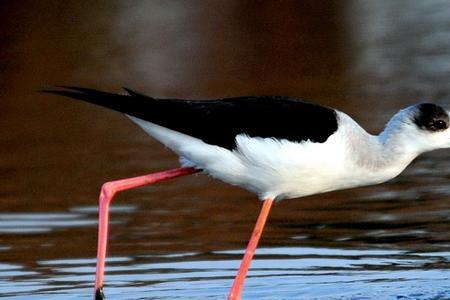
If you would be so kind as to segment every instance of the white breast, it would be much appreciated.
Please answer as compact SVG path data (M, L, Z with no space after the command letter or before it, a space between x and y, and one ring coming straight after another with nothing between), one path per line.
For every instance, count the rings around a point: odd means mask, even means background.
M133 121L143 128L146 132L180 155L183 164L200 168L210 175L225 182L245 188L258 194L261 199L272 197L277 199L298 197L384 181L396 175L385 174L377 171L368 177L367 170L358 166L357 160L354 156L354 141L358 141L359 134L363 143L372 138L355 122L345 114L338 112L339 124L338 130L323 143L314 143L310 141L300 142L293 142L268 138L249 137L245 135L236 136L237 148L232 151L213 145L207 144L199 139L165 128L150 122L131 117ZM348 141L351 136L353 141Z

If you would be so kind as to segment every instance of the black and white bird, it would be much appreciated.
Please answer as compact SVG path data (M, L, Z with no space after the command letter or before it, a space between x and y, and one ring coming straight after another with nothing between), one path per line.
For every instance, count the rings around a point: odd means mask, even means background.
M244 279L270 208L273 201L294 198L336 190L381 183L396 177L421 153L450 146L449 112L436 104L420 103L404 108L394 115L379 135L369 134L349 116L341 111L292 98L275 96L227 98L216 100L155 99L127 89L127 95L114 94L86 88L64 87L64 89L48 91L55 94L66 96L110 108L125 114L151 136L179 155L183 170L199 170L224 182L244 188L253 192L265 203L240 269L228 299L239 299ZM102 287L102 282L97 284L98 289Z

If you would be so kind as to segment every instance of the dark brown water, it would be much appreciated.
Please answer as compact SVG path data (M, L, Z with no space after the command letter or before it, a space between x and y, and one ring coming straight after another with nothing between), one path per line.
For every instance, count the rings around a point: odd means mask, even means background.
M59 85L78 85L118 91L125 86L159 97L208 98L244 95L278 94L304 98L346 111L372 132L380 130L391 115L404 106L428 99L450 108L450 6L444 1L385 1L150 1L3 1L0 10L0 298L19 299L90 299L93 288L96 246L97 198L100 185L108 180L144 174L177 166L177 158L120 114L86 104L37 93L39 89ZM274 207L244 291L244 299L450 299L450 156L448 150L429 153L416 160L401 177L380 186L337 192L280 203ZM113 206L106 293L112 299L225 299L260 206L254 195L199 175L119 194Z

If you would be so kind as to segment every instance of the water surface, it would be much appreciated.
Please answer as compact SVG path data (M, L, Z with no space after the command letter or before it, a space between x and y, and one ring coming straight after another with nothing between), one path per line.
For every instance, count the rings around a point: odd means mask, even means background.
M444 1L290 1L279 2L217 1L116 1L9 2L0 7L0 236L0 299L90 299L93 291L96 249L97 199L100 186L106 181L177 167L177 158L121 115L98 107L37 93L39 89L55 85L79 85L116 91L125 86L159 97L214 98L230 96L274 94L299 97L335 107L350 114L371 132L379 131L390 116L402 107L424 100L431 101L450 107L448 78L450 74L450 6ZM450 299L450 155L444 150L422 155L398 178L383 185L337 192L278 203L273 209L244 290L244 299L397 299ZM225 299L260 207L260 202L250 193L226 185L199 174L119 194L112 207L110 244L105 293L111 299Z

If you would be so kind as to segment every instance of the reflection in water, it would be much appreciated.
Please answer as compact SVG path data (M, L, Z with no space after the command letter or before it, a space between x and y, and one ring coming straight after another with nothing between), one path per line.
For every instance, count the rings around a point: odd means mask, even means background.
M75 207L71 209L72 213L0 213L0 233L7 234L29 234L44 233L59 229L66 229L74 227L97 226L97 218L98 206L83 206L81 207ZM117 213L126 214L134 211L136 207L129 205L116 205L110 208L110 212L113 216ZM113 220L112 223L122 223Z
M448 20L450 16L450 6L444 1L426 1L414 0L412 1L350 1L351 9L346 12L353 26L349 27L351 34L352 47L358 51L352 51L353 63L353 72L363 79L363 84L357 87L357 93L361 92L366 98L365 102L372 107L376 113L367 117L375 122L379 122L379 114L384 114L387 119L391 113L385 109L396 109L400 106L407 106L413 101L431 100L444 105L448 103L448 77L450 73L450 32L448 26Z
M348 250L321 248L261 248L248 281L246 297L251 300L266 296L269 288L272 294L281 295L286 299L350 299L359 294L365 299L390 299L390 297L406 299L443 299L450 296L449 292L441 291L439 287L445 285L450 275L450 271L434 269L449 258L449 253L440 252L415 254L399 250L369 249ZM159 299L199 299L204 296L213 299L222 299L242 255L242 251L218 251L207 256L201 253L180 253L175 257L153 256L117 257L109 258L108 266L109 295L115 299L147 299L153 295ZM48 295L55 297L72 297L75 292L84 296L89 295L95 263L95 259L71 259L63 260L37 261L36 270L40 273L24 271L22 267L14 265L0 265L0 287L20 281L22 289L2 289L5 296L14 296L18 299L23 295L35 294ZM365 286L362 293L361 285Z
M52 230L52 228L64 228L77 227L97 224L97 219L84 219L82 215L78 214L59 214L43 213L27 214L21 213L17 214L11 213L6 214L0 214L0 233L32 234L48 232Z
M143 174L176 166L176 157L140 131L123 116L96 107L42 95L34 91L55 84L73 84L113 90L123 85L160 97L208 98L254 94L280 94L310 99L346 111L370 129L378 129L399 108L422 99L439 102L448 108L450 55L449 5L442 1L350 1L293 1L273 2L224 1L210 2L176 1L92 2L66 1L64 5L45 2L7 2L0 6L0 77L3 88L0 92L0 295L11 299L85 299L91 297L95 263L97 202L98 191L103 181ZM245 299L437 299L449 299L449 195L450 161L448 152L440 151L422 156L398 179L384 185L338 192L279 203L275 206L244 292ZM110 299L223 299L230 285L260 204L253 195L199 175L120 194L112 207L111 241L106 280Z

